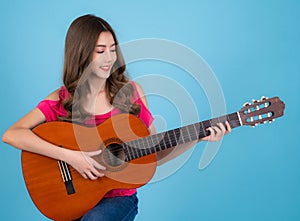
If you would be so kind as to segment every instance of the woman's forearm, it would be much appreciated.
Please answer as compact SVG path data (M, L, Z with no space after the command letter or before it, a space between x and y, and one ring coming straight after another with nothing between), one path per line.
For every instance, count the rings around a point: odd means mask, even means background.
M65 160L66 156L66 149L62 148L59 147L48 142L43 140L33 133L30 129L22 128L13 128L8 130L3 134L2 141L6 143L19 149L28 151L39 154L56 159L61 160Z

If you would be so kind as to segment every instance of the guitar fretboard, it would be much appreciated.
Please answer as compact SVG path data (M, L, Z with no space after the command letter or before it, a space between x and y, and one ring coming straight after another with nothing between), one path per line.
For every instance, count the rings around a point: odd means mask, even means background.
M174 129L164 132L152 135L132 141L124 143L122 145L125 151L126 155L125 161L129 161L138 158L161 151L182 144L187 143L198 140L209 135L210 133L207 128L214 126L218 123L225 123L226 120L230 125L232 129L241 125L238 112L234 113L204 121L192 124L182 127Z

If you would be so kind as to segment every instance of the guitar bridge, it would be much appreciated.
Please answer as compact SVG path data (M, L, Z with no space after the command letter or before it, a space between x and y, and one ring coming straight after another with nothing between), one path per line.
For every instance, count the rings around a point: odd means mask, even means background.
M71 174L69 168L68 164L66 162L59 160L58 163L59 167L62 177L63 181L65 185L66 189L68 195L74 194L76 192L74 187Z

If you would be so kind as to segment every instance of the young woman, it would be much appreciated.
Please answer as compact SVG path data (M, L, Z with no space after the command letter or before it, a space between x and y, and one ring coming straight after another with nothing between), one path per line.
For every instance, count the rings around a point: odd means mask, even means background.
M151 133L156 133L152 124L153 118L147 107L147 102L139 85L129 80L125 75L126 66L114 31L106 21L93 15L84 15L74 20L67 33L65 43L63 78L63 86L50 94L31 111L10 127L4 134L2 140L7 143L17 148L35 153L66 162L79 172L84 178L94 180L104 176L105 167L94 160L92 157L101 154L101 151L85 152L61 148L45 141L34 134L31 129L44 122L63 120L82 123L88 125L98 125L111 116L124 112L133 114L139 117L149 129ZM81 220L134 220L137 213L137 202L136 189L117 189L111 191L92 209L83 216ZM181 148L173 148L156 155L159 165L175 157L190 147L192 145L186 145ZM230 132L230 127L227 122L226 127L222 124L208 129L212 134L202 140L216 141L221 139L224 134Z

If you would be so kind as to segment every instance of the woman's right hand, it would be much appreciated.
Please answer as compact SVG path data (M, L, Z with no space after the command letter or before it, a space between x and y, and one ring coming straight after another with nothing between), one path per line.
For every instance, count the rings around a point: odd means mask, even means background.
M66 149L64 149L68 151L67 155L66 159L67 158L66 162L70 165L76 170L86 179L96 180L100 177L104 176L104 174L102 171L106 169L103 165L100 164L95 160L91 157L101 154L101 150L93 151L89 152L79 151L75 151Z

